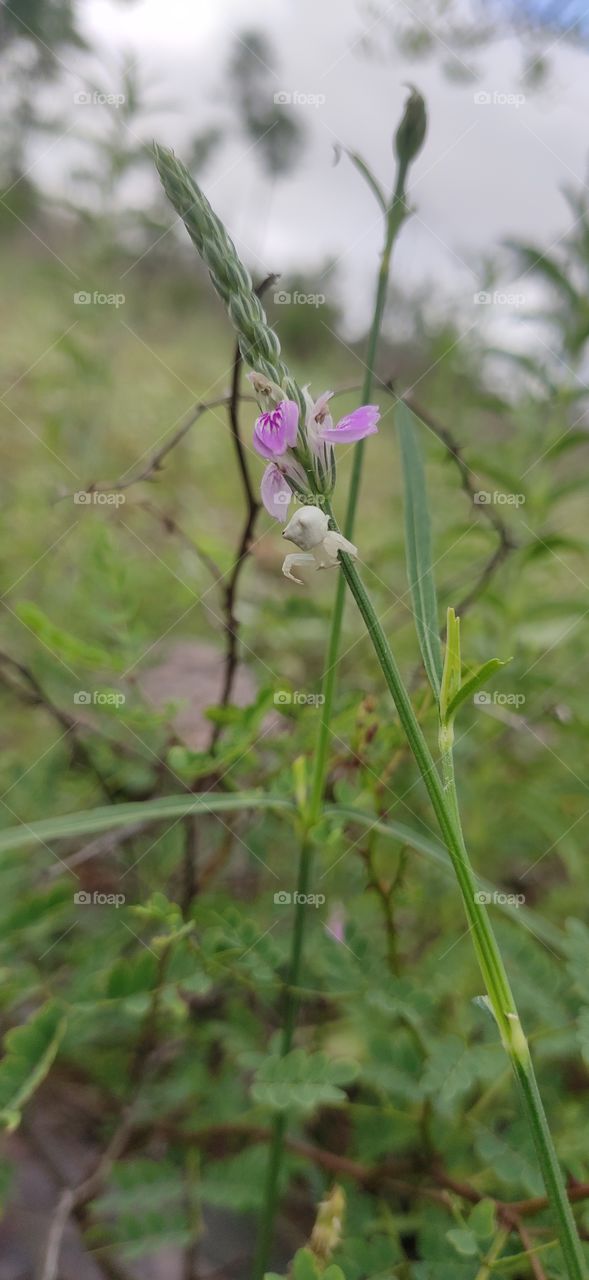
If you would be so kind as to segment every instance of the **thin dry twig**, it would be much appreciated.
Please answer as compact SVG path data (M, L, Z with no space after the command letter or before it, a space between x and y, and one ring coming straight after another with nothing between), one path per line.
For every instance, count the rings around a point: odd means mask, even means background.
M111 483L103 483L91 482L84 491L89 494L96 492L119 492L127 490L136 484L143 481L151 481L162 468L162 464L166 458L176 447L203 415L212 410L227 404L230 397L226 394L209 401L196 404L183 419L180 425L170 438L151 455L143 467L129 476L125 473L118 480ZM59 495L63 498L74 496L70 493Z
M59 1197L48 1232L42 1267L39 1273L39 1280L57 1280L64 1234L71 1215L83 1209L99 1192L107 1179L116 1160L120 1158L126 1148L133 1129L133 1109L128 1108L92 1173L74 1188L65 1188Z

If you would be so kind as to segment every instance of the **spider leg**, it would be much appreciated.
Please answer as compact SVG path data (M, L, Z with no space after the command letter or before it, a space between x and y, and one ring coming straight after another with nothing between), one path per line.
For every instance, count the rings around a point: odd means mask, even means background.
M295 576L291 571L293 566L304 563L314 563L314 559L313 555L305 553L290 553L285 558L282 567L282 571L284 575L291 580L301 585L304 585L303 580Z

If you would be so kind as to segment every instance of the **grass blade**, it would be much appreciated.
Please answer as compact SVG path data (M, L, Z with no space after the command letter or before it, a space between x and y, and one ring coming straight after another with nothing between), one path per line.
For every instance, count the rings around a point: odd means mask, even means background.
M439 700L443 665L432 562L431 528L424 469L415 423L415 416L403 402L396 409L404 480L407 571L419 643L423 661L428 678L437 700Z

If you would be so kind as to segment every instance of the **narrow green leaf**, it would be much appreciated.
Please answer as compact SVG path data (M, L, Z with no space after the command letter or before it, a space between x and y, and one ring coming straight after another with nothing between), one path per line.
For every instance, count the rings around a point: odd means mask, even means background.
M335 148L336 162L337 163L341 154L345 154L356 168L370 188L382 211L386 214L387 210L387 201L384 193L379 183L367 164L359 154L346 147L337 144Z
M502 660L494 658L484 663L468 680L464 682L449 704L446 714L446 719L451 720L460 706L468 699L472 698L478 691L482 689L489 677L506 664L512 659Z
M295 812L293 802L285 797L267 796L254 792L223 794L210 792L200 796L187 793L163 797L152 801L134 802L109 806L17 825L0 832L0 853L35 843L105 831L142 821L148 822L175 817L250 809Z
M436 593L432 567L431 529L424 468L415 425L415 416L403 402L396 409L404 477L406 548L407 570L419 643L426 672L435 696L439 699L443 666L438 624Z
M447 614L446 645L444 659L444 664L440 695L440 716L442 724L448 724L450 719L448 712L451 705L460 692L462 673L460 639L460 619L456 617L454 609L449 606Z

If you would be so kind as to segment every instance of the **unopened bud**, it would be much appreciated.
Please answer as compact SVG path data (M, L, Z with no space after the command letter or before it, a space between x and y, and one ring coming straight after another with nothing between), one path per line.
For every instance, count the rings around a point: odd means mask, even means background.
M409 165L420 151L424 141L427 125L427 117L425 103L422 95L412 86L411 91L405 106L405 111L395 136L395 151L398 159L401 164Z
M246 375L247 379L250 383L257 398L264 408L273 407L277 404L288 398L287 394L282 388L262 374L256 371L252 371Z
M316 1221L309 1242L311 1253L323 1263L327 1263L341 1240L346 1199L342 1188L337 1183L319 1205Z

